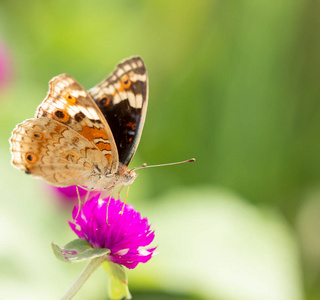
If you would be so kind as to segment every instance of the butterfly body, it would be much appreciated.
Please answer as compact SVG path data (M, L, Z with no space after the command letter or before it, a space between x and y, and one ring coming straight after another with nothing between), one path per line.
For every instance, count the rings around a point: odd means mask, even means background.
M38 108L34 119L30 119L18 125L14 130L10 140L13 165L19 169L36 177L41 177L49 183L56 186L63 187L74 185L83 186L93 190L110 190L119 185L130 185L138 175L127 166L136 150L144 123L147 105L147 80L146 69L140 57L134 57L119 64L113 73L103 82L87 92L73 78L66 74L59 75L51 80L48 95ZM107 104L103 97L109 99Z

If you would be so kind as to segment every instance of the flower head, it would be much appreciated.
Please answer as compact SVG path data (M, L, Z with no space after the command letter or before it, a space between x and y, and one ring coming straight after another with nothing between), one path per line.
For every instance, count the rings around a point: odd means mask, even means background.
M144 263L150 260L156 248L141 248L147 246L154 240L154 231L151 231L147 218L141 218L140 213L136 211L131 205L126 204L121 215L123 202L110 197L103 199L99 199L100 194L85 203L78 215L78 206L75 207L72 214L74 221L69 223L73 231L81 238L85 239L95 248L107 248L111 251L108 255L107 259L115 263L123 265L130 269L135 268L140 262ZM108 217L105 216L108 211Z
M12 67L11 60L8 49L6 48L4 44L0 42L0 88L4 87L10 80L12 76Z
M78 195L77 190L75 185L67 187L58 187L50 185L48 185L53 192L56 197L62 202L67 203L69 202L74 204L78 202ZM79 187L78 186L78 190L80 198L83 199L87 197L87 195L88 191L85 190ZM89 194L89 198L101 193L97 192L94 192L90 191Z

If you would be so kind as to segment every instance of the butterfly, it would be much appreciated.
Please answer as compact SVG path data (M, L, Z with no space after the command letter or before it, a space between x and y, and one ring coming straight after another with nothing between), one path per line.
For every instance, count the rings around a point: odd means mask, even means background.
M50 184L60 187L75 185L92 190L113 190L114 187L122 185L130 185L137 176L133 169L129 169L128 166L136 150L139 143L146 116L148 97L148 77L144 63L140 57L133 57L118 64L114 71L103 81L87 92L77 81L67 74L62 74L53 78L50 82L47 96L37 109L35 117L17 125L13 131L10 140L13 165L27 174L42 178Z

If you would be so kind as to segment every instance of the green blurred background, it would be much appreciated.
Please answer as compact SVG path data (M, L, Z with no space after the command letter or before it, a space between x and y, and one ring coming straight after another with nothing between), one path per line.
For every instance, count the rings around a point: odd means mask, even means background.
M122 59L140 54L148 69L150 83L149 104L146 122L139 148L130 166L171 162L196 157L196 163L172 167L143 170L131 188L128 201L149 218L155 230L159 254L146 264L128 272L130 289L134 299L285 300L320 299L320 112L318 79L320 74L320 1L297 1L202 0L126 1L39 1L2 1L0 5L0 179L1 196L0 223L0 299L59 299L84 266L64 264L55 259L50 247L52 240L62 246L75 237L66 223L71 217L71 207L56 199L42 181L31 178L11 166L8 140L14 125L34 116L35 110L47 93L49 79L61 73L68 73L88 89L105 78ZM92 276L74 299L106 299L108 278L101 267Z

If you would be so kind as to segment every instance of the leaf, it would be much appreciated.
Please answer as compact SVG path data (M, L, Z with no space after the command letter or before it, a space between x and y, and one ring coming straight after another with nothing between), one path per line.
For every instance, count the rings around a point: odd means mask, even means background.
M121 265L110 262L106 260L103 264L103 266L106 271L109 275L110 279L109 289L109 298L112 300L119 300L125 297L127 299L131 299L131 295L128 288L128 281L126 273L124 267Z
M87 240L83 239L75 239L67 244L61 248L52 242L52 246L54 253L58 259L65 262L72 263L80 262L88 260L108 254L110 250L106 248L93 248Z

